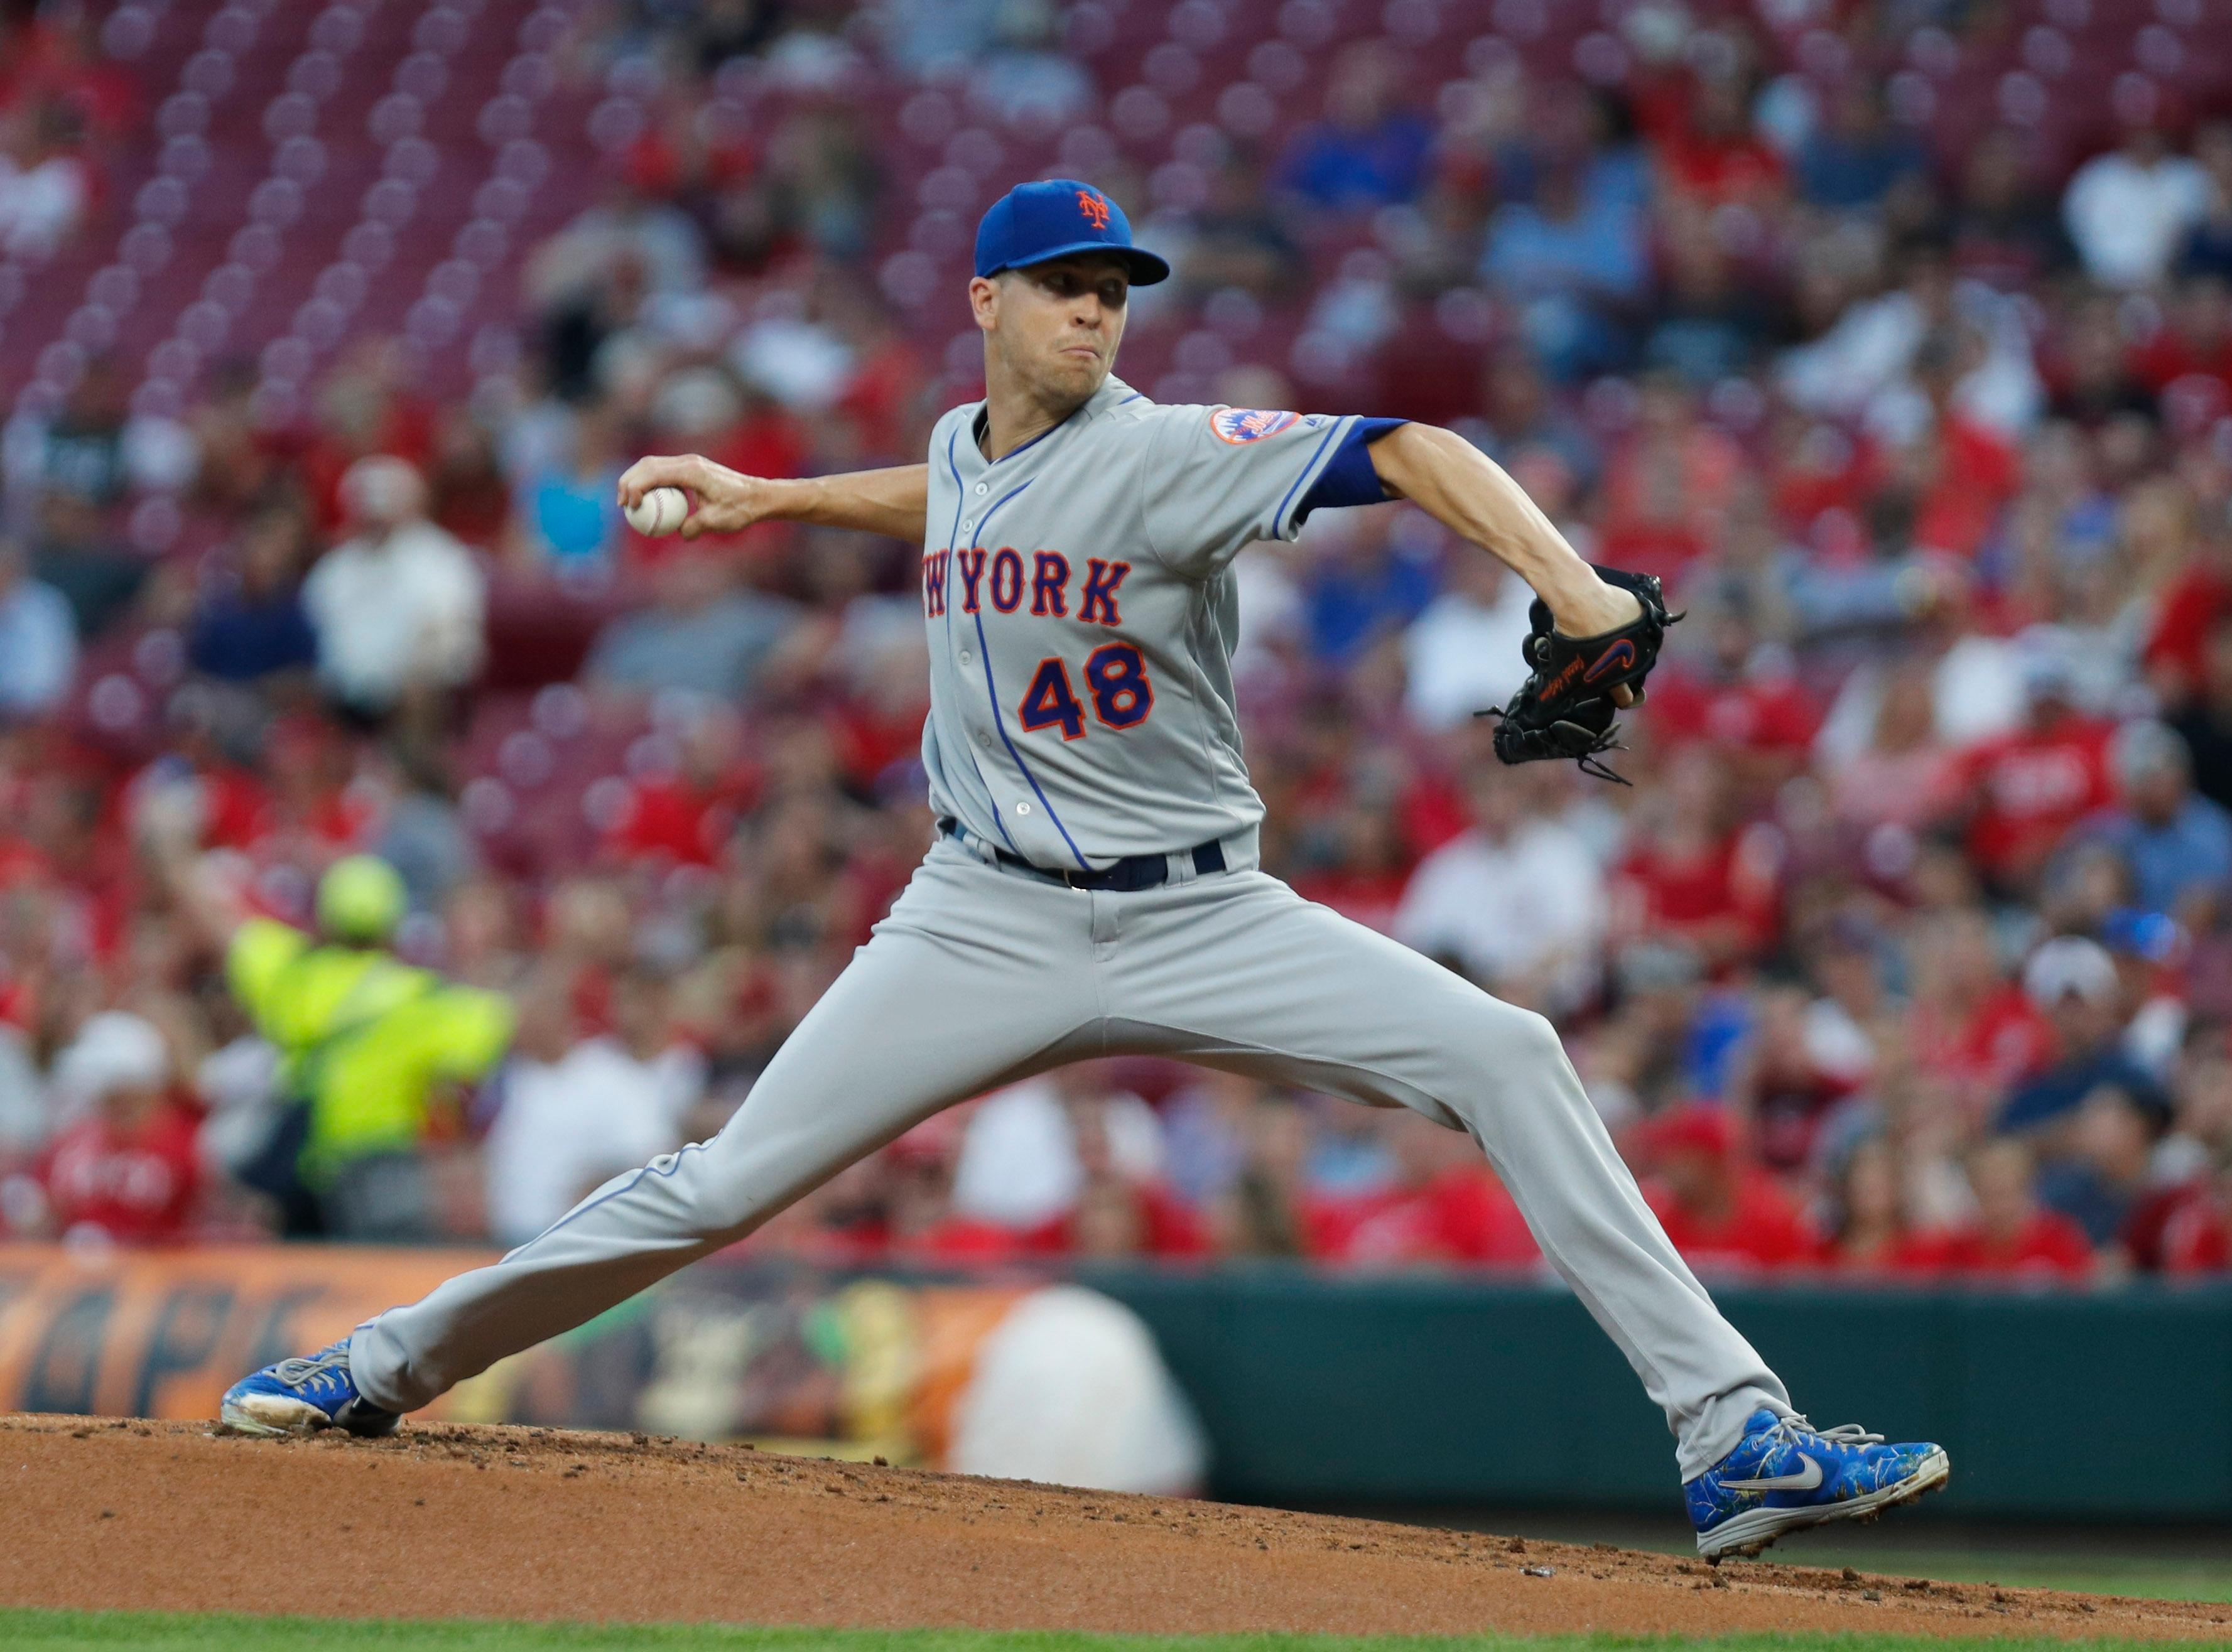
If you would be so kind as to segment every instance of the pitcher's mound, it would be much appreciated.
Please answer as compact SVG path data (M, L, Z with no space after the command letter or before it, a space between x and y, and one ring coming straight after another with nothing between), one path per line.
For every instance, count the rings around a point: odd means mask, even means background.
M393 1616L950 1626L1165 1633L1283 1630L1356 1635L1841 1629L1955 1635L2070 1634L2222 1638L2232 1632L2232 1609L1904 1580L1772 1565L1702 1563L1651 1554L775 1456L743 1448L542 1429L409 1425L393 1440L282 1442L214 1435L203 1425L60 1417L0 1418L0 1487L10 1513L0 1552L0 1604Z

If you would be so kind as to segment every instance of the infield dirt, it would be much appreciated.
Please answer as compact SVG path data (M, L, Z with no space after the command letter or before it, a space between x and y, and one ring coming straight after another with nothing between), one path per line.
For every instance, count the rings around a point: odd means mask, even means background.
M1677 1558L1198 1502L1093 1493L806 1459L636 1435L509 1428L409 1427L391 1441L274 1441L214 1435L206 1425L37 1416L0 1418L0 1604L373 1616L1048 1629L1147 1633L1281 1631L1372 1634L1849 1630L1955 1636L2033 1634L2197 1639L2232 1638L2232 1606L2008 1590L1751 1562L1712 1568Z

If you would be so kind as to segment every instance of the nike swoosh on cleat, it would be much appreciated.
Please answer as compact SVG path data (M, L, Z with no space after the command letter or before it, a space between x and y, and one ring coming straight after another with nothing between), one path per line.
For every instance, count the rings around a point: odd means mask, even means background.
M1819 1461L1801 1453L1800 1457L1805 1467L1801 1472L1739 1480L1724 1480L1721 1483L1725 1489L1742 1492L1807 1491L1816 1489L1824 1482L1824 1472Z

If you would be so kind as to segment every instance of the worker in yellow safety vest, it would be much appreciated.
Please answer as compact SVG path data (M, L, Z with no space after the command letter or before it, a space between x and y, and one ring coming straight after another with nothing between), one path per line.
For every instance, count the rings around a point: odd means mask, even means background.
M441 1236L438 1198L426 1148L445 1119L441 1104L450 1086L479 1079L502 1059L514 1033L514 1007L502 994L461 987L399 959L387 948L407 906L403 880L386 860L358 854L328 869L316 890L317 936L269 918L247 917L232 932L224 957L228 985L258 1030L282 1053L283 1083L295 1105L243 1178L279 1198L290 1234L401 1241Z

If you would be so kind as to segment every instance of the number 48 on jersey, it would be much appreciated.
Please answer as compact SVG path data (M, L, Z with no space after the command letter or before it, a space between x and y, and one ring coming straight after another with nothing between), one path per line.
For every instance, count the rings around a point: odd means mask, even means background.
M1104 727L1121 730L1145 722L1152 709L1153 695L1139 650L1131 643L1115 642L1097 648L1087 658L1082 672L1095 717ZM1086 709L1074 692L1067 664L1058 655L1041 661L1018 708L1020 723L1027 733L1057 727L1065 741L1080 739L1087 732Z

